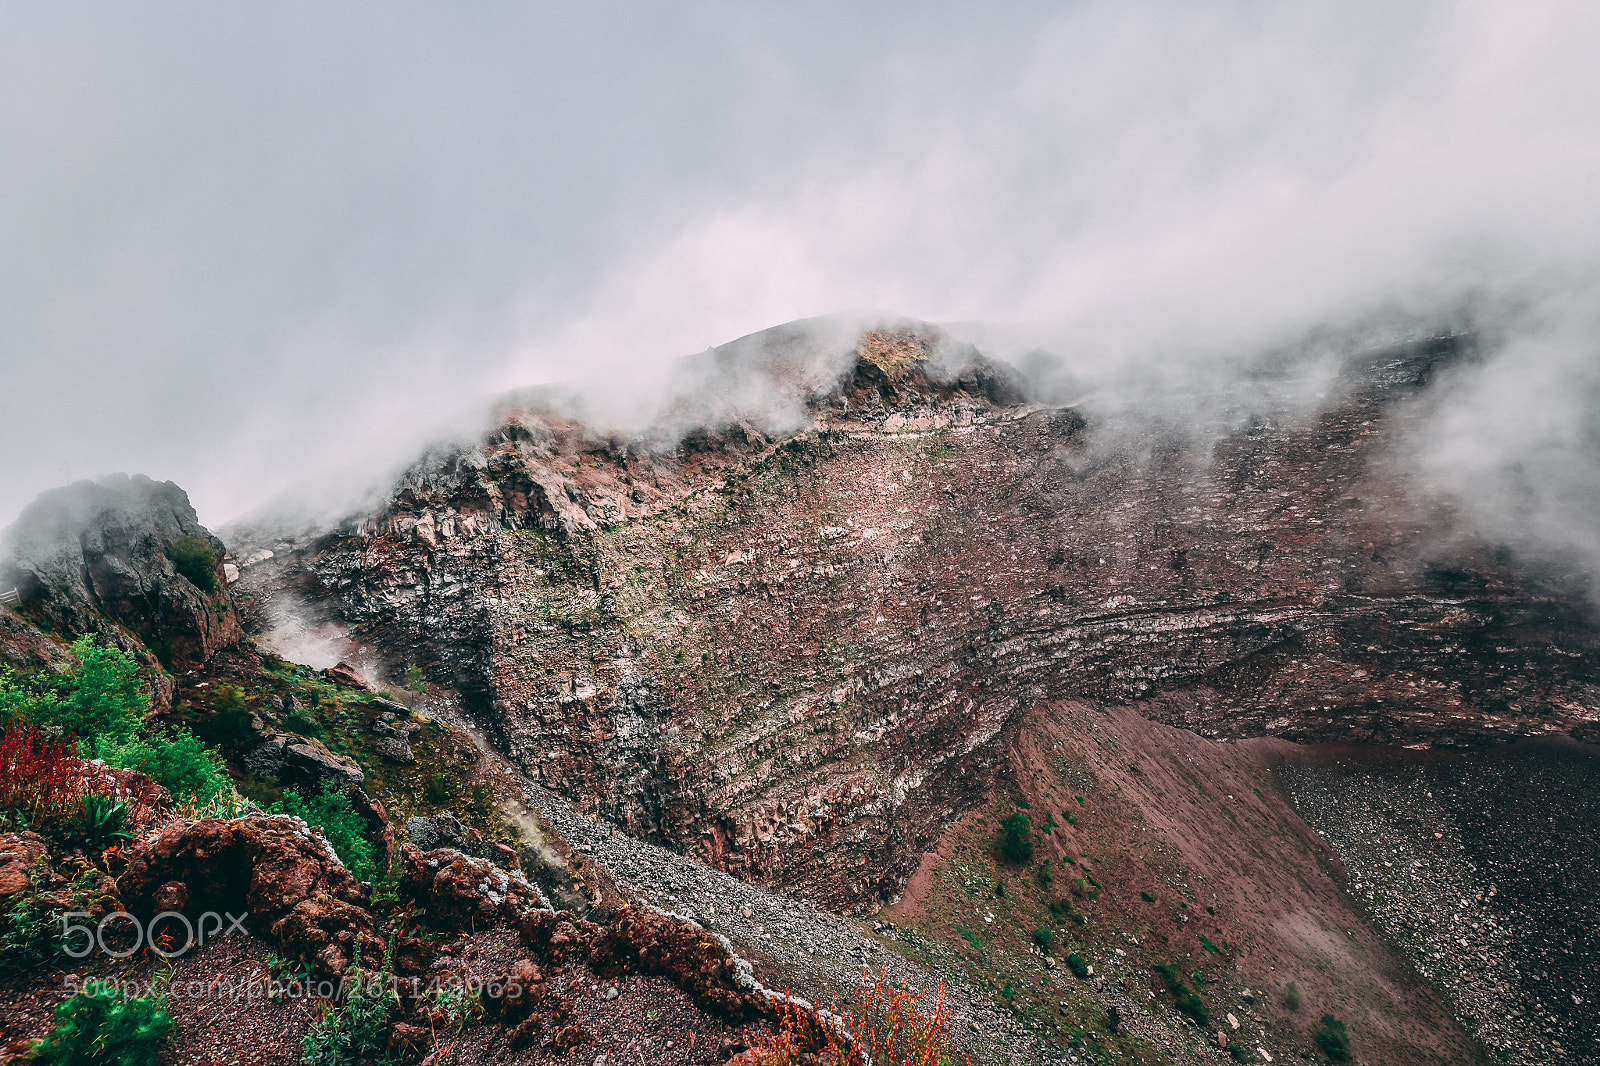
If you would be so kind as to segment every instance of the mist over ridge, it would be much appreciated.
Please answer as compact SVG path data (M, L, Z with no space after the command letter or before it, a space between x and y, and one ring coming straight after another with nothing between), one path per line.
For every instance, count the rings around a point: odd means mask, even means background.
M272 15L191 8L170 21L64 6L20 15L0 62L0 174L11 193L0 213L0 394L8 403L0 444L9 461L0 521L48 486L123 468L182 483L213 526L287 495L317 513L351 506L435 440L476 433L490 396L554 381L617 421L683 381L677 358L783 322L863 306L934 322L1002 323L1017 343L979 342L1003 360L1046 348L1089 390L1131 384L1180 397L1270 350L1472 327L1485 337L1483 358L1447 381L1450 398L1414 436L1417 468L1505 533L1558 550L1594 554L1596 338L1600 77L1588 60L1600 32L1584 4L1353 6L1088 4L1063 9L1016 5L978 17L951 6L776 14L706 4L663 15L509 13L448 19L415 7L380 22L352 13L291 9Z

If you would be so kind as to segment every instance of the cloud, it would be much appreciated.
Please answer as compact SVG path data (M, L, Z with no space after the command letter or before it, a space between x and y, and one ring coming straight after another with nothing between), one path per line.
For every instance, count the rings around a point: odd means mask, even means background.
M2 516L50 484L118 468L184 483L211 524L310 482L321 500L346 499L437 436L471 426L494 391L564 379L615 410L645 402L671 378L671 359L789 319L853 309L1001 326L1064 355L1076 376L1193 380L1243 353L1382 316L1413 322L1537 306L1541 313L1505 319L1501 345L1416 450L1442 486L1558 453L1508 417L1467 448L1454 445L1465 410L1495 421L1495 380L1515 381L1519 412L1571 403L1574 426L1589 416L1570 380L1591 366L1600 184L1600 14L1591 5L1538 0L1525 4L1086 3L977 9L958 4L585 6L582 11L387 9L48 6L21 12L0 49L0 436ZM1541 486L1576 474L1583 449L1568 449ZM1581 516L1552 522L1550 537L1579 537Z

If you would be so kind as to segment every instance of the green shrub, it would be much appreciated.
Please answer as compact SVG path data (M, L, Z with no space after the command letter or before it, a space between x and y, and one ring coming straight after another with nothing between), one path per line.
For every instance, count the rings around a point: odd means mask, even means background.
M376 987L380 983L375 980L354 982L350 995L343 1004L326 1014L312 1026L302 1043L302 1060L305 1066L354 1066L358 1062L374 1060L387 1043L389 1009L392 1001L389 991Z
M1204 934L1200 934L1199 939L1204 949L1210 953L1217 953L1221 950Z
M216 591L218 585L216 576L217 560L214 552L205 539L193 535L180 538L168 546L166 553L177 572L203 591L208 593Z
M347 794L334 784L328 782L322 792L308 800L293 792L286 793L283 801L277 808L280 812L298 816L311 825L320 827L349 871L359 880L371 881L376 872L375 849L366 836L366 825L360 814L353 807Z
M312 975L312 967L304 961L280 956L273 952L269 952L267 958L267 968L269 980L268 991L268 999L279 1000L290 998L304 988L305 983Z
M1030 823L1027 817L1019 812L1010 815L1001 822L1001 851L1004 858L1012 863L1024 863L1032 860L1034 848Z
M155 1066L161 1041L175 1025L158 996L128 997L110 982L87 981L79 992L56 1008L54 1029L29 1052L29 1061L47 1066Z
M1054 878L1054 872L1052 864L1048 859L1038 866L1037 875L1038 879L1041 884L1047 886L1053 882Z
M1051 915L1059 921L1066 920L1080 926L1086 923L1085 917L1074 909L1070 901L1066 899L1054 899L1049 901L1047 905Z
M1205 1026L1208 1021L1208 1013L1201 999L1185 985L1180 975L1174 966L1168 963L1158 963L1153 967L1175 997L1175 1007L1181 1012L1189 1016L1200 1026Z
M158 735L136 739L103 755L111 765L140 771L167 789L176 800L195 798L203 801L216 795L218 791L231 789L231 784L223 770L222 760L215 750L206 748L200 739L188 731L180 730L172 736Z
M1155 897L1147 891L1141 891L1140 896L1143 901L1149 903L1155 903Z
M186 730L172 735L138 735L149 706L136 659L129 653L95 644L92 637L84 636L71 646L77 664L61 675L41 671L21 682L8 671L0 672L0 713L14 711L42 726L51 726L75 737L79 754L87 758L102 758L115 767L140 770L168 789L177 800L193 795L205 799L230 786L219 756Z
M283 725L285 729L309 738L322 739L326 738L326 730L319 721L306 711L297 709L283 718Z
M16 714L41 727L48 727L76 738L80 755L97 758L103 750L134 736L150 706L133 655L115 648L99 646L87 635L76 640L70 649L77 662L62 674L41 670L20 679L11 670L0 670L0 719Z
M456 1033L462 1032L485 1012L481 997L468 988L437 987L424 1000L425 1005L444 1016L444 1024Z
M1067 956L1066 963L1068 967L1074 975L1081 979L1089 977L1089 969L1084 959L1078 953L1072 953Z
M1299 1010L1302 1005L1302 995L1295 982L1292 981L1287 984L1284 995L1284 1003L1291 1010Z
M1193 1019L1198 1026L1205 1027L1208 1023L1208 1012L1202 1000L1195 993L1186 991L1177 995L1174 1004L1178 1010Z
M1053 940L1053 930L1046 927L1038 927L1033 932L1033 940L1040 947L1047 950Z
M1320 1023L1313 1031L1313 1038L1320 1049L1333 1061L1342 1062L1349 1060L1349 1043L1345 1024L1329 1013L1321 1017Z

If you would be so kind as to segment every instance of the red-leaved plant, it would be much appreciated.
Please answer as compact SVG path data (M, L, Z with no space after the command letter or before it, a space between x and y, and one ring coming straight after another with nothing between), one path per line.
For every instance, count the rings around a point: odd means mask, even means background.
M0 812L30 828L50 828L75 815L82 804L83 782L83 762L76 755L73 737L58 738L42 731L34 724L15 716L8 721L0 738Z
M138 833L160 819L160 810L165 798L161 787L143 774L88 763L76 755L75 737L56 737L19 716L12 716L0 734L0 818L16 826L49 834L69 827L83 812L85 794L98 794L120 802L127 808L125 827Z
M818 1015L786 997L776 1031L745 1032L744 1037L749 1050L740 1057L756 1066L800 1066L804 1062L814 1062L819 1066L951 1066L954 1060L950 1044L951 1009L943 1003L944 987L941 981L931 1006L925 1005L926 992L913 993L892 986L884 969L874 978L864 969L857 1005L842 1016L842 1027L822 1022ZM840 1018L835 1000L833 1015Z

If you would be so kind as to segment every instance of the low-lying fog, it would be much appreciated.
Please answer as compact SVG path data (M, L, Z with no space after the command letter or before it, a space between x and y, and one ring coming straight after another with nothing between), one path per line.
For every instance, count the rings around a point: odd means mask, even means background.
M1600 12L1593 5L1535 0L1522 4L1111 3L975 5L585 5L583 9L176 5L161 10L58 4L10 11L0 54L0 523L45 487L118 469L180 482L213 527L287 496L312 514L337 512L439 435L476 428L492 395L543 381L567 381L613 423L647 418L676 357L782 321L857 307L969 324L1058 353L1077 380L1212 381L1257 350L1470 325L1486 331L1488 359L1445 383L1453 400L1414 440L1418 472L1464 497L1498 536L1600 558L1599 363Z

